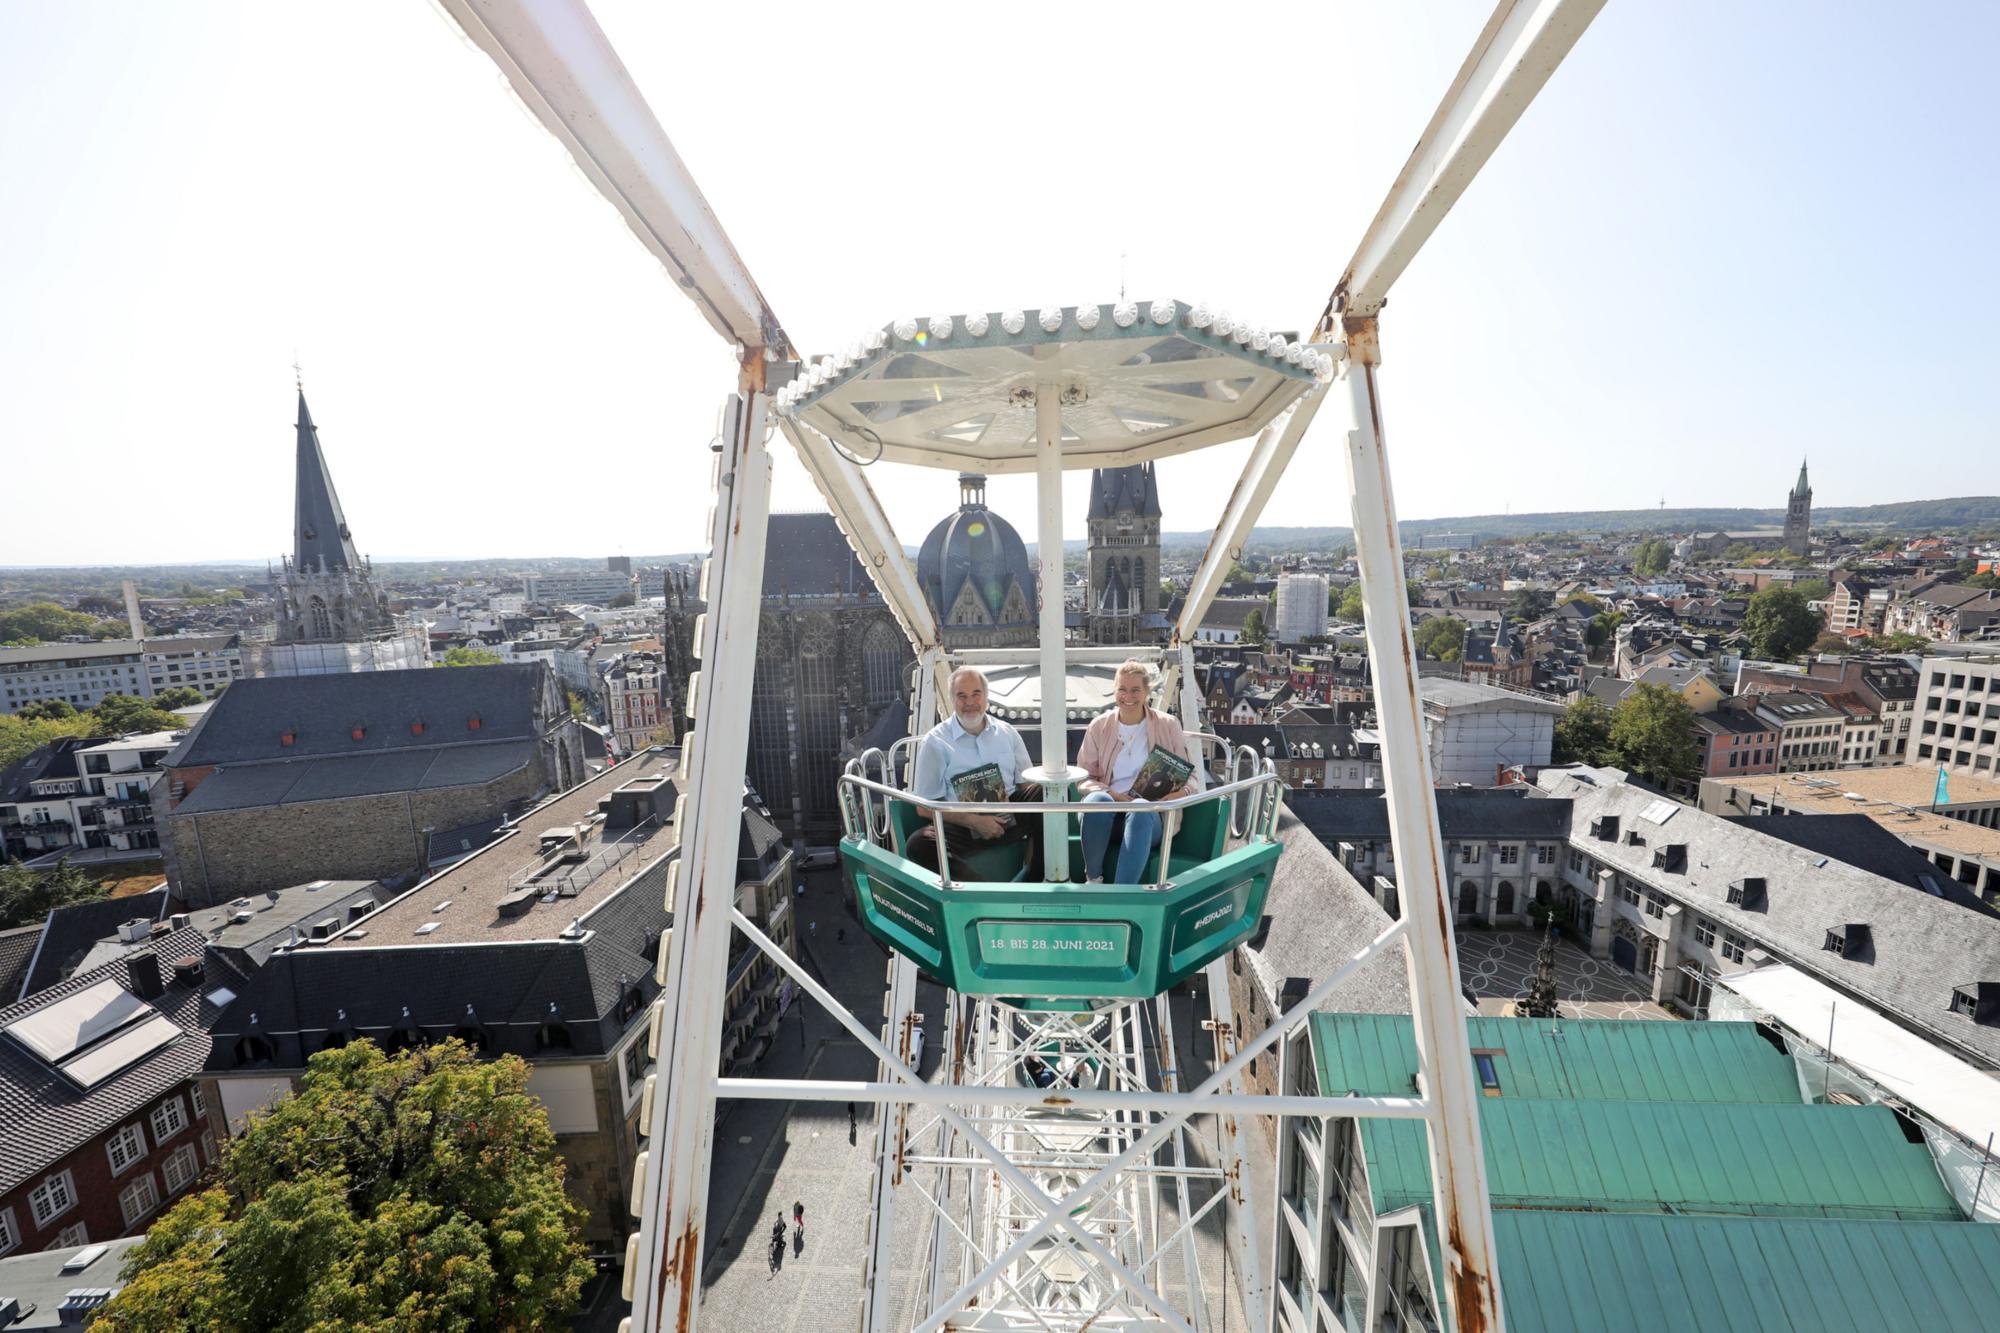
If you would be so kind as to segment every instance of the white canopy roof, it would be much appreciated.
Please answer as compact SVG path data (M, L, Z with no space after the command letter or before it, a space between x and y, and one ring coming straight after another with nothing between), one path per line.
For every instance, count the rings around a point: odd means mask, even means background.
M2000 1080L1882 1016L1879 1012L1786 965L1774 964L1720 977L1717 983L1815 1044L1826 1045L1831 1022L1833 1055L1890 1093L1901 1098L1982 1149L1992 1134L2000 1134Z

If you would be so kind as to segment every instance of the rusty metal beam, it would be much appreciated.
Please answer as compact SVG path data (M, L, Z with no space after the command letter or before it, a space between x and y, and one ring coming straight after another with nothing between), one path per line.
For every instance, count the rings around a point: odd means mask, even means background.
M1461 1006L1457 948L1424 722L1401 550L1372 358L1352 349L1340 385L1348 417L1345 441L1353 526L1366 613L1365 624L1381 738L1381 762L1403 923L1407 925L1407 962L1415 1036L1427 1105L1433 1189L1445 1278L1443 1296L1459 1333L1496 1333L1503 1328L1499 1277L1470 1048ZM1352 330L1372 346L1373 328Z
M1500 0L1392 187L1333 292L1314 336L1321 339L1331 334L1337 314L1372 316L1380 310L1392 285L1461 196L1604 5L1605 0Z
M749 353L767 352L781 361L796 356L782 327L632 78L582 0L439 0L442 9L502 71L525 106L568 150L577 164L722 337Z

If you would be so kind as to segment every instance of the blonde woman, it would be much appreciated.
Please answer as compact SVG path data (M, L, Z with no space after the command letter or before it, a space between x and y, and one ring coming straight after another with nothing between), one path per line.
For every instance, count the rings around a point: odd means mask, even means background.
M1084 813L1081 830L1086 878L1089 883L1104 882L1105 858L1115 840L1118 849L1111 883L1138 884L1149 855L1162 839L1162 815L1132 793L1132 784L1155 745L1194 761L1181 725L1172 716L1149 706L1150 671L1143 663L1130 658L1118 667L1115 678L1115 706L1094 719L1085 730L1077 762L1089 775L1081 785L1086 803L1114 807L1101 813ZM1168 800L1196 790L1192 778L1188 785L1170 794Z

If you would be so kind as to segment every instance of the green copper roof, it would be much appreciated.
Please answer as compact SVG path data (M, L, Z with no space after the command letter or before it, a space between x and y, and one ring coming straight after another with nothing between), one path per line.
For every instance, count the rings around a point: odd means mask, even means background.
M1684 1333L1688 1330L1725 1330L1729 1333L1876 1333L1886 1329L1926 1333L1990 1333L2000 1313L2000 1226L1949 1223L1503 1211L1494 1216L1506 1322L1511 1333Z
M1961 1214L1944 1187L1927 1147L1906 1141L1892 1112L1880 1106L1556 1101L1500 1097L1481 1099L1481 1127L1492 1200L1496 1209L1574 1209L1582 1211L1707 1213L1960 1221ZM1362 1134L1371 1189L1377 1214L1431 1199L1424 1125L1418 1121L1363 1120Z
M1501 1098L1517 1097L1604 1101L1800 1103L1802 1099L1791 1060L1745 1023L1632 1020L1551 1020L1475 1017L1466 1020L1472 1050L1492 1052ZM1409 1094L1417 1065L1412 1020L1408 1015L1318 1014L1311 1019L1321 1093Z

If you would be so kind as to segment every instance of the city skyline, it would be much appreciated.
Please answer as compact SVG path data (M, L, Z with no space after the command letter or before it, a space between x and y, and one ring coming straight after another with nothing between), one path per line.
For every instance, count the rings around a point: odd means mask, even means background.
M285 549L284 531L246 531L239 517L285 491L293 363L298 360L362 542L387 559L559 555L585 544L635 553L698 548L705 494L668 480L708 437L732 375L727 352L477 55L432 13L386 6L172 13L18 9L1 16L0 169L28 186L0 216L0 343L18 387L0 407L11 478L0 564L250 561ZM1408 275L1384 321L1384 400L1402 518L1684 505L1767 507L1810 453L1825 507L1988 491L1997 392L1982 374L2000 339L1979 313L2000 291L2000 266L1977 235L2000 186L1963 168L2000 103L1975 66L2000 17L1966 6L1921 27L1826 22L1804 5L1742 13L1612 7ZM1308 325L1485 11L1467 2L1415 13L1311 15L1281 50L1253 31L1208 34L1169 11L1145 31L1072 14L1064 97L1022 96L993 130L950 109L969 89L998 86L1037 52L1012 29L952 40L969 17L933 14L864 45L831 14L800 15L765 50L751 143L711 108L741 97L738 75L680 52L724 48L731 20L605 2L598 14L799 345L822 352L904 314L1139 295L1207 300L1274 329ZM1032 172L987 164L1065 141L1069 124L1110 123L1136 72L1150 69L1177 136L1137 123L1108 174L1090 142L1060 160L1061 234L1020 226L1018 208L957 206L954 183L1031 191ZM1262 520L1268 526L1344 525L1344 483L1333 422L1321 420ZM1861 375L1847 341L1827 342L1827 307L1874 275L1886 236L1898 237L1897 337L1872 343ZM1160 468L1168 531L1211 524L1248 444ZM906 543L949 507L950 476L899 469L877 483ZM150 484L99 487L91 526L12 497L57 494L80 463ZM1312 89L1348 48L1372 58L1338 65L1339 99L1279 96L1265 115L1232 88ZM777 506L810 508L812 488L780 443ZM907 81L934 43L955 53L934 94ZM1027 478L993 478L996 510L1031 514ZM1087 480L1068 478L1065 537L1082 537ZM1920 443L1927 468L1882 467L1889 440ZM1343 134L1336 109L1369 105L1366 130ZM161 546L161 498L172 498L171 551ZM1191 150L1228 173L1187 169Z

